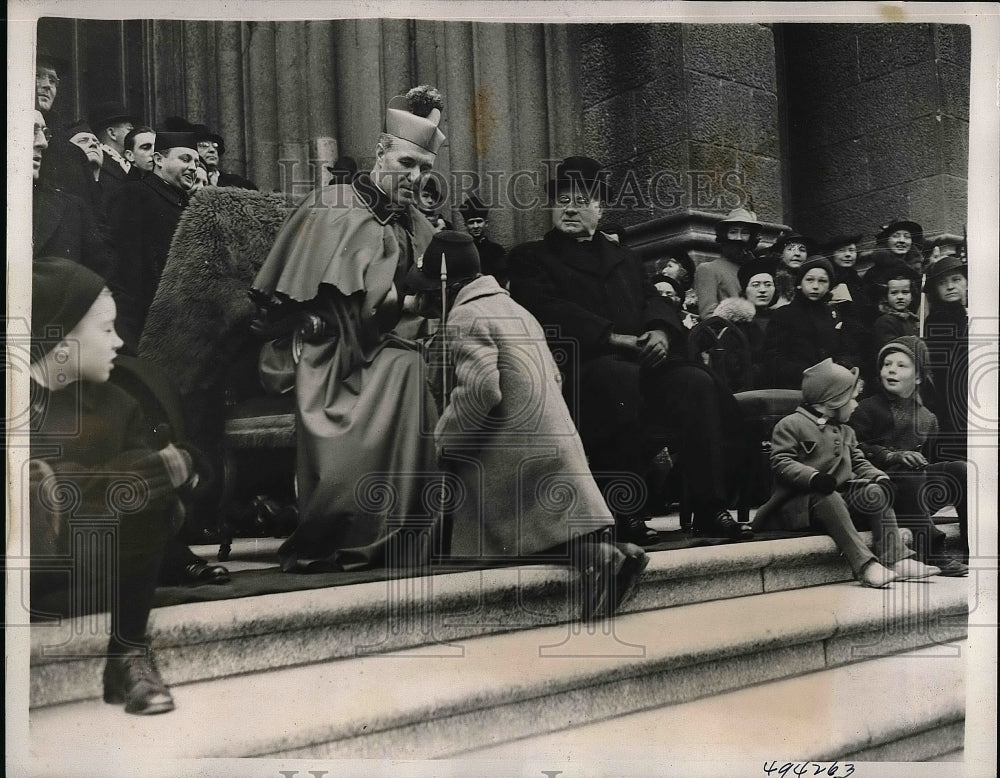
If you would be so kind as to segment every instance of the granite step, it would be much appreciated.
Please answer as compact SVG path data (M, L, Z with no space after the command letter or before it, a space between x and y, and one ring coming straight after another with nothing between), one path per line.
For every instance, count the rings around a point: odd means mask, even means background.
M565 730L454 754L458 758L502 763L508 760L537 759L557 770L571 759L575 766L605 762L611 744L625 744L626 752L641 744L633 756L652 761L703 763L711 760L720 775L750 774L748 768L791 762L918 761L939 759L964 747L966 647L962 642L952 642L758 685L678 705L660 707ZM734 772L724 768L727 761L734 762Z
M498 744L669 705L675 705L771 681L929 647L950 654L950 644L966 636L970 585L968 579L934 579L896 584L888 590L872 590L847 582L703 602L628 614L602 625L558 624L458 640L175 686L176 712L152 718L128 716L120 708L89 700L33 710L30 715L32 744L39 756L56 749L77 759L128 759L130 754L153 758L281 756L287 758L435 758L461 754L473 744Z
M453 641L480 635L504 633L575 621L571 590L577 574L564 567L537 565L417 577L220 601L184 604L153 610L149 632L164 680L174 685L324 661L390 652L425 645L447 654ZM798 538L654 552L639 590L623 611L627 614L852 580L851 571L828 536L807 536ZM33 708L99 697L108 618L101 615L63 621L59 626L33 625L31 639L30 700Z

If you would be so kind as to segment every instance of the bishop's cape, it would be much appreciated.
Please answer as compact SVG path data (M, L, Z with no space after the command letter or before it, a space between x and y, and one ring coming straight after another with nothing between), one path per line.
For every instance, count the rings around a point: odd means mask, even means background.
M328 334L320 343L304 343L295 373L297 436L297 481L301 524L278 551L284 570L356 569L384 565L396 567L420 563L429 552L437 524L431 491L440 488L433 439L437 413L425 383L421 356L416 343L399 334L415 328L401 311L401 281L416 257L421 256L434 234L431 226L413 206L396 207L366 174L351 184L328 185L306 196L288 217L253 284L255 295L280 307L304 309L323 318Z

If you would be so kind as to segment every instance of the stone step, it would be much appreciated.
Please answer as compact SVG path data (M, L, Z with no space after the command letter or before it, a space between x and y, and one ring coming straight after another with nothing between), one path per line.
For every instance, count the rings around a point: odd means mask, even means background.
M964 747L966 647L962 642L953 642L770 682L678 705L667 706L489 747L470 749L454 756L500 763L510 760L536 759L556 770L572 761L575 766L605 762L611 744L622 744L614 751L620 757L629 753L643 760L717 764L717 774L749 774L750 769L772 763L852 761L920 761L940 758ZM743 766L730 772L722 766L728 760Z
M570 590L577 574L564 567L536 565L418 577L219 601L184 604L153 610L150 633L160 670L170 685L263 671L281 667L387 652L424 645L439 645L478 635L501 633L572 621L577 617ZM625 612L636 612L851 580L849 568L827 536L806 536L797 538L654 552L637 595L626 605ZM31 640L30 702L33 708L99 697L107 627L106 615L67 620L57 626L33 625Z
M82 759L139 755L148 758L283 756L289 758L437 758L468 750L471 744L500 743L718 694L756 684L962 639L966 635L969 579L934 579L896 584L888 590L870 590L849 582L698 603L624 615L606 624L585 626L577 622L419 646L414 648L175 686L176 712L151 718L128 716L120 708L91 700L33 710L30 714L32 745L41 756L50 749Z

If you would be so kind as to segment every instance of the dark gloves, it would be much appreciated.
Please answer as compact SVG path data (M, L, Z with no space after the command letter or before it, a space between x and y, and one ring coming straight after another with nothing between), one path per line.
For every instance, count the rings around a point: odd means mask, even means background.
M810 478L809 486L810 490L823 494L831 494L836 490L837 482L833 476L822 472L818 472Z

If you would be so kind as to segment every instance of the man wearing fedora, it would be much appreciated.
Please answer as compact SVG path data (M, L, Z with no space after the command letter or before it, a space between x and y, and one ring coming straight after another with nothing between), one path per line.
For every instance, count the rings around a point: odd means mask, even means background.
M122 104L115 102L106 102L98 105L92 114L90 124L95 135L99 139L104 156L101 173L102 178L122 183L127 179L132 164L124 157L126 137L138 120Z
M220 167L221 157L225 152L225 142L222 136L211 131L206 125L198 124L193 127L197 144L196 148L207 172L209 186L224 187L234 187L252 190L257 190L257 186L252 182L238 175L223 171Z
M721 256L713 260L701 263L694 271L694 289L697 296L699 316L703 318L711 316L719 302L724 299L739 296L741 291L738 275L740 265L753 259L753 251L759 240L762 228L755 214L743 208L736 208L716 224L716 241L719 245Z
M285 321L294 329L301 314L317 317L326 324L302 346L293 370L298 447L296 461L300 524L278 551L283 571L298 572L418 565L428 558L436 522L422 501L426 488L440 488L440 479L427 475L438 470L431 431L438 415L425 380L422 357L415 343L401 335L409 324L419 324L403 307L403 280L436 233L416 206L421 179L432 169L445 137L439 128L443 104L439 90L425 84L389 100L384 131L376 143L373 168L348 182L324 185L302 199L287 218L253 284L253 296L278 332ZM392 510L373 496L377 491L394 495Z
M494 242L487 237L486 233L489 223L489 210L483 203L476 193L474 193L465 198L459 210L464 220L467 232L474 240L480 258L483 273L495 277L500 285L506 287L508 281L506 263L506 251L501 245Z
M734 398L721 390L708 370L684 360L683 329L676 311L646 279L637 255L597 230L608 193L603 166L587 157L570 157L559 164L548 188L553 228L540 240L516 246L508 256L512 295L558 338L575 343L564 363L565 387L590 463L615 515L619 540L643 544L656 543L657 533L644 523L642 499L621 503L616 499L622 488L645 494L644 480L655 454L667 443L688 463L683 472L694 509L694 528L697 533L741 539L751 534L725 511L732 492L725 453L728 427L738 419Z

